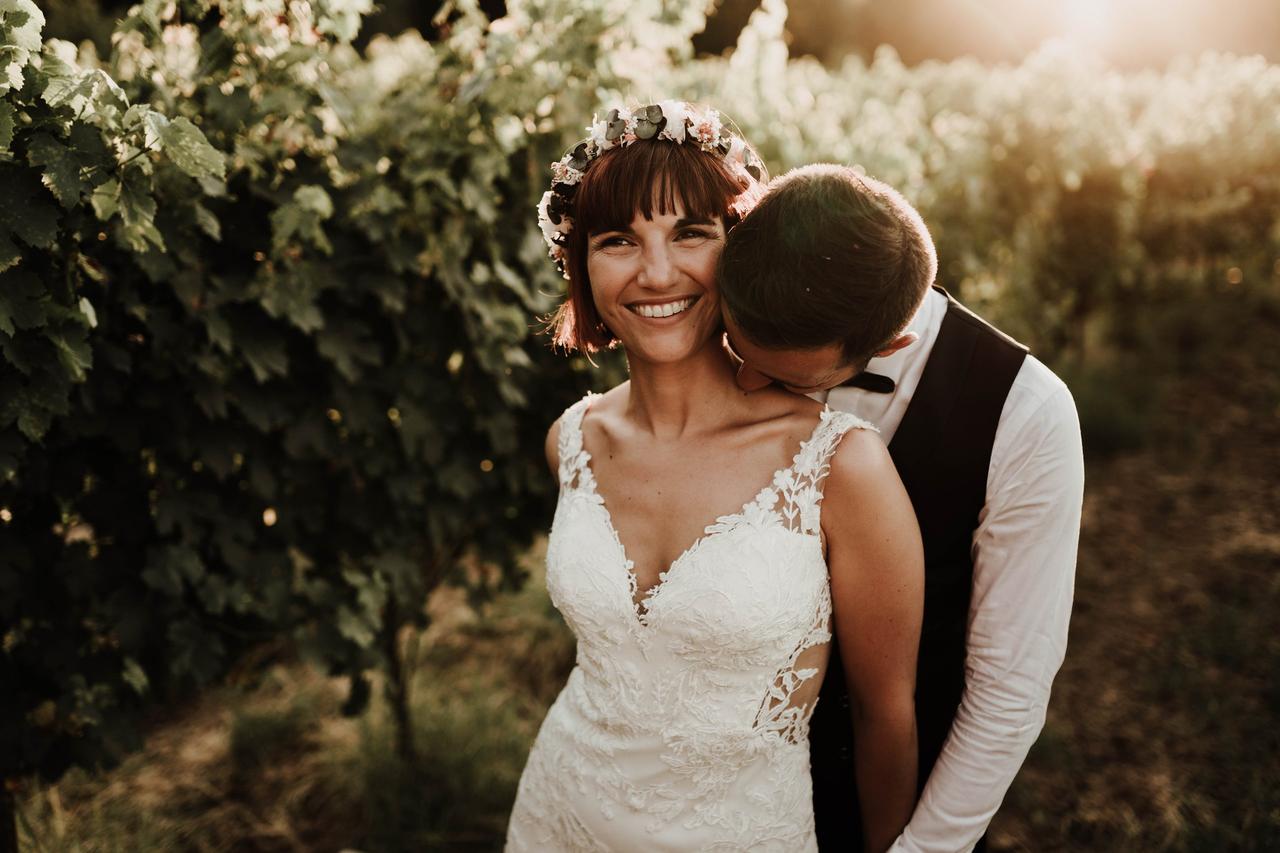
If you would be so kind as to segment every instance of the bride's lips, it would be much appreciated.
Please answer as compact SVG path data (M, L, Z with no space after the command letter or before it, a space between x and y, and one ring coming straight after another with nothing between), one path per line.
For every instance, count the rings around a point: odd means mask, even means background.
M626 305L627 309L636 315L644 319L656 322L673 322L700 300L701 295L691 295L682 297L670 298L658 301L634 302Z

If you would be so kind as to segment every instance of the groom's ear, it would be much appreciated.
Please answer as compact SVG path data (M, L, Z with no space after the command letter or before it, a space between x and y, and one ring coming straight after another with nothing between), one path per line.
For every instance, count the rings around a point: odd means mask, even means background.
M917 333L913 332L907 332L900 335L887 344L884 348L874 353L874 357L882 358L891 355L895 352L918 341L919 337Z

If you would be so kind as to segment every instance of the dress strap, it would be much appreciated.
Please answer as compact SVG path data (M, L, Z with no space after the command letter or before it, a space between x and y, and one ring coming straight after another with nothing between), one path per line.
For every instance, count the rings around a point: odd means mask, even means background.
M784 505L783 514L801 533L817 533L820 528L820 502L822 498L822 486L830 469L830 460L843 437L852 429L867 429L879 432L875 425L851 413L828 408L821 413L820 420L811 437L802 446L793 469L793 481L790 488L783 488L782 495Z
M559 478L561 488L567 490L581 486L583 477L590 474L588 464L589 458L584 449L583 437L581 425L586 412L590 406L593 399L601 395L589 391L585 396L568 408L561 416L558 436Z

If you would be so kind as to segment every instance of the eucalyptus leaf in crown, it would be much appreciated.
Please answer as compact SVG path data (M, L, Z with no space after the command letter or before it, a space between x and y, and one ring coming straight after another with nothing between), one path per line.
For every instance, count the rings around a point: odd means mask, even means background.
M631 110L625 107L611 108L604 118L595 115L588 129L590 135L550 165L552 180L551 189L544 193L538 205L538 222L552 258L562 275L568 279L566 245L573 226L573 200L578 185L590 163L609 150L644 140L658 139L678 144L697 144L703 151L721 156L732 170L759 181L765 173L762 162L753 149L724 123L718 111L677 100L667 100Z

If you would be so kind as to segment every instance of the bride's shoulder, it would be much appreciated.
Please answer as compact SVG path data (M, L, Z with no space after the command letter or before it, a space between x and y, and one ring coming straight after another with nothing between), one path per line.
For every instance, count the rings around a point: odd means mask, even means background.
M625 394L624 386L629 384L625 382L604 393L589 392L562 412L550 426L546 436L544 448L548 464L554 474L558 472L561 437L566 429L579 432L588 410L596 414L617 408L620 395Z
M829 469L824 487L824 506L860 513L872 510L887 495L905 494L898 474L887 447L874 426L852 414L829 409L822 416L832 425L831 434L834 445L828 460Z

